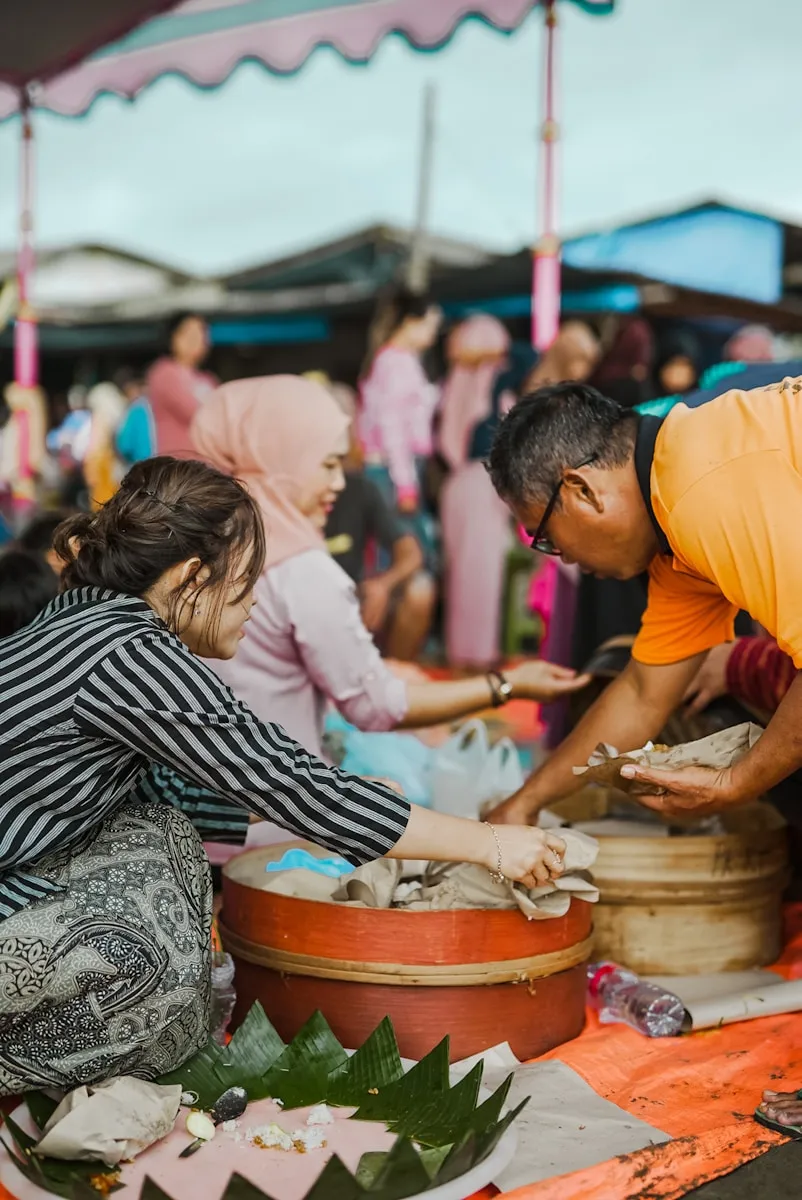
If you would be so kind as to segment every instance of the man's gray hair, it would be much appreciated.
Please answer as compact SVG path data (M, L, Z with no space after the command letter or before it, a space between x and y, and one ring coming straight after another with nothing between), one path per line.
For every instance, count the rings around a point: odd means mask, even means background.
M494 487L505 501L517 504L546 503L564 472L590 460L605 468L621 467L633 454L637 416L590 386L568 382L543 387L520 401L500 424L491 450L488 467Z

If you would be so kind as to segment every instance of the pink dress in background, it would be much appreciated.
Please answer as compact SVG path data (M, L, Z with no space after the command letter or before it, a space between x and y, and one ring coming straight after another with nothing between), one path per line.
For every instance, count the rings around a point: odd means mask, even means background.
M358 421L358 433L368 462L380 463L388 468L398 500L418 499L417 458L428 457L432 451L432 423L439 396L439 389L429 382L417 354L388 345L377 353L368 376L363 380L360 388L361 410Z
M170 357L163 357L154 364L149 373L147 383L147 393L153 418L156 442L155 453L159 455L168 455L180 458L192 458L197 456L190 435L191 423L202 402L217 386L217 380L212 374L195 370L180 364Z
M448 662L453 666L487 668L496 665L500 659L504 566L512 539L509 510L496 493L483 462L478 460L464 462L449 474L441 491L440 510L446 583L445 637Z
M443 390L440 451L451 468L439 495L445 581L445 641L448 662L454 666L486 669L497 664L501 656L502 607L505 563L511 541L510 513L494 489L483 460L470 458L470 448L475 428L493 412L493 389L500 370L499 362L491 359L474 368L456 365L450 371ZM495 319L480 315L463 323L452 336L456 339L460 334L469 339L473 330L502 354L509 340L503 327ZM516 401L513 392L503 392L498 401L499 416L505 415Z

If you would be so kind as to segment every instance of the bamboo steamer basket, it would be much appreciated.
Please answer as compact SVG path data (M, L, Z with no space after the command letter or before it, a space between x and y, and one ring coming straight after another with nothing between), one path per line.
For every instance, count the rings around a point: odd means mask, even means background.
M680 975L745 970L770 964L781 951L781 898L788 879L787 833L784 820L769 803L758 802L721 815L726 833L660 837L599 836L600 853L592 871L601 896L594 913L594 956L620 963L641 974ZM634 804L627 796L611 789L588 787L552 807L570 823L606 817L614 803Z
M460 910L429 912L361 908L276 895L258 888L268 862L280 859L288 844L245 852L230 861L223 871L223 906L220 923L222 943L235 960L237 999L232 1026L242 1021L253 1003L259 1000L282 1038L290 1040L317 1009L321 1011L344 1046L358 1047L386 1015L392 1019L402 1055L418 1060L449 1034L451 1061L458 1061L506 1040L520 1060L532 1058L580 1034L584 1024L586 967L591 951L591 905L575 899L565 917L530 922L517 910ZM320 856L328 853L303 843L292 843Z

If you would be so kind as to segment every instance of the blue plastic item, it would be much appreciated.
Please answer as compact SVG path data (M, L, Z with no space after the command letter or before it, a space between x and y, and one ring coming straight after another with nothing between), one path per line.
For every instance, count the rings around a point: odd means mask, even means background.
M336 757L342 770L355 775L389 780L397 784L410 802L426 807L431 806L431 776L434 752L413 735L404 733L362 732L351 725L339 714L334 712L327 715L324 741L336 740L342 750Z
M294 848L285 852L280 861L268 863L265 868L267 872L273 872L285 870L302 868L316 872L330 878L338 878L353 871L355 867L339 856L328 858L319 858L304 850Z

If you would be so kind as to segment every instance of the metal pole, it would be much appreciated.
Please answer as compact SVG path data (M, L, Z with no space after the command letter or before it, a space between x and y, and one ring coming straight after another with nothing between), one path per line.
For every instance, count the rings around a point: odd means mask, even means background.
M429 283L429 260L428 231L434 146L436 98L436 88L429 82L424 91L421 143L420 150L416 217L412 240L408 270L408 282L410 287L418 291L424 291Z
M18 312L15 326L14 345L15 380L21 387L32 388L38 384L38 344L36 319L30 301L30 296L34 266L33 231L34 159L34 138L29 97L25 94L22 99L21 112L20 203L20 217L17 274L18 296Z
M555 0L545 0L545 22L543 118L541 129L538 229L539 237L534 253L532 288L532 342L537 349L544 350L553 342L559 328L560 300L560 250L557 229L558 146L559 130L556 113L556 93L557 13Z

